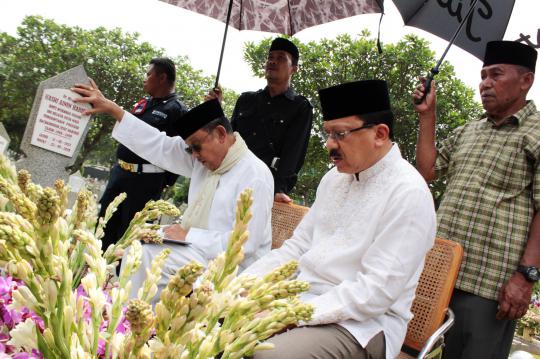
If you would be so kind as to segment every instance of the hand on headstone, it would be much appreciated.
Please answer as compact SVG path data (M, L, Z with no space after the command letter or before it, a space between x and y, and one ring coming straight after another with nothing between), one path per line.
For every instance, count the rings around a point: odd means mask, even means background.
M90 85L82 84L77 84L70 89L84 97L74 99L75 102L86 103L91 104L93 108L88 110L83 113L85 115L91 115L103 113L108 114L115 118L118 122L122 119L124 112L122 108L112 101L105 98L94 81L90 78Z

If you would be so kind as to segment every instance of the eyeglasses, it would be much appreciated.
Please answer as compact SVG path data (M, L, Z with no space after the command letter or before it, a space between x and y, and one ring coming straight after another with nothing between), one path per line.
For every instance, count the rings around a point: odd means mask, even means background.
M336 141L342 141L345 137L351 133L364 129L372 127L376 125L377 124L372 123L368 123L361 126L360 127L349 130L342 131L338 132L332 131L333 132L328 132L322 131L322 135L325 141L332 139Z
M200 153L202 149L202 144L211 133L209 131L206 136L197 143L196 143L184 148L185 151L190 155L191 155L194 153Z

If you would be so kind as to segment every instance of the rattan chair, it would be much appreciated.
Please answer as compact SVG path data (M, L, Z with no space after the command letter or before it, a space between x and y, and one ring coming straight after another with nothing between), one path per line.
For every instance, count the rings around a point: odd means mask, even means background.
M434 247L428 252L412 306L413 319L409 323L404 345L398 359L415 358L430 358L441 357L444 340L444 335L454 323L454 315L448 307L461 262L463 251L462 246L453 241L436 238Z
M433 247L427 254L423 271L420 277L412 307L413 318L409 323L404 345L398 359L421 358L419 359L433 358L442 352L444 334L450 329L454 321L454 315L448 307L461 262L463 251L462 246L453 241L437 238ZM283 242L291 237L295 228L310 208L302 206L275 202L272 209L272 249L279 248Z
M289 204L278 202L274 202L272 210L272 216L271 220L272 226L272 249L279 248L283 243L283 242L291 237L296 227L309 209L309 207L293 204Z

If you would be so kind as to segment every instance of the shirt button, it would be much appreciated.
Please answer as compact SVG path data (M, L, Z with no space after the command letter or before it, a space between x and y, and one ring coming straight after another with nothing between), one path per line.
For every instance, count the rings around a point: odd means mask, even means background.
M281 120L280 119L280 123L283 123L285 121Z
M242 112L239 112L239 116L242 116Z
M272 103L269 101L266 103L269 105Z
M256 136L256 132L253 132L253 136Z

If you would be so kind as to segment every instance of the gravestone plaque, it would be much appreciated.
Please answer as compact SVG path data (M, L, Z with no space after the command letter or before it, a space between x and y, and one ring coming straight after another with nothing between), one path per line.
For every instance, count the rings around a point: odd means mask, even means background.
M66 168L74 164L90 125L90 116L83 116L82 112L91 106L87 104L74 103L73 99L81 96L68 89L77 83L89 84L88 77L82 65L78 66L40 83L36 94L31 112L20 147L25 157L16 164L18 169L27 169L32 175L32 180L43 186L53 186L55 179L62 179L67 182L70 173Z
M10 138L3 124L1 122L0 125L0 154L4 154L8 147L10 142Z

